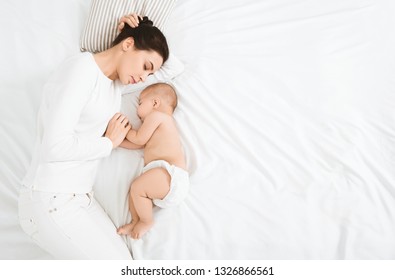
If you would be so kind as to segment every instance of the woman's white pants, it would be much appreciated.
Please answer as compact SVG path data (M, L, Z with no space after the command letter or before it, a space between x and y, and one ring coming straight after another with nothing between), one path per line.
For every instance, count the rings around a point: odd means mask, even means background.
M22 188L19 197L19 220L22 228L39 246L48 252L57 259L132 259L131 255L124 240L116 232L116 228L106 213L90 193L86 194L65 194L34 191L27 188Z

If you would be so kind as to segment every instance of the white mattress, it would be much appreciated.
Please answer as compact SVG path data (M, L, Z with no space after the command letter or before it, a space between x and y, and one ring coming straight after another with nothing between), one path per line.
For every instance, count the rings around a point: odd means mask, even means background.
M141 241L126 240L135 259L395 259L395 16L395 2L388 0L271 0L261 1L219 0L179 0L165 29L172 51L185 65L185 71L173 81L179 93L179 105L175 116L181 132L191 176L191 189L189 197L178 209L155 209L155 226ZM37 2L4 0L0 2L0 33L4 37L0 49L0 167L0 259L46 259L51 257L31 242L20 228L17 219L17 191L30 160L35 132L35 119L43 85L49 75L64 58L79 51L79 38L88 13L90 1L41 0ZM128 220L126 199L129 183L141 170L141 152L118 149L103 161L97 180L96 195L117 226ZM124 96L123 111L131 114L137 92Z

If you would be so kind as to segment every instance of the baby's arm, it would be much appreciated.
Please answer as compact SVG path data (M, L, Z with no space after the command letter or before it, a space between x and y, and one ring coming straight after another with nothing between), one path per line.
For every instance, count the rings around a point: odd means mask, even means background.
M143 149L144 147L144 145L138 145L133 143L126 139L124 139L122 143L118 146L126 149L129 149L134 150L139 149Z
M155 131L159 126L162 123L163 119L162 114L158 112L154 112L146 116L146 117L140 128L136 130L131 129L126 136L126 139L135 144L140 145L145 145L149 140Z

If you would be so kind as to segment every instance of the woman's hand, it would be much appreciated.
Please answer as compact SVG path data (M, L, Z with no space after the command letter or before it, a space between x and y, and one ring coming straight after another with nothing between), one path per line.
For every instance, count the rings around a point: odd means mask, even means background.
M127 15L121 18L118 26L118 30L120 31L124 28L125 24L126 23L133 28L137 27L139 24L140 19L142 19L142 17L134 13L133 14Z
M120 113L116 113L109 122L104 136L108 138L112 141L113 145L113 149L119 146L125 138L127 133L131 129L131 125L130 125L128 120L127 117Z

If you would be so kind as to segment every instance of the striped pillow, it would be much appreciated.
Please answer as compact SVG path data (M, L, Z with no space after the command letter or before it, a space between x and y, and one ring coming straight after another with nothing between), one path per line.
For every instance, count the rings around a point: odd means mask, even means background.
M163 31L165 25L170 14L174 7L174 5L177 0L98 0L92 0L92 3L84 31L81 38L80 47L81 51L88 51L94 53L103 51L109 48L111 44L118 34L117 26L121 17L128 14L136 13L142 16L148 16L149 19L153 21L154 25Z

